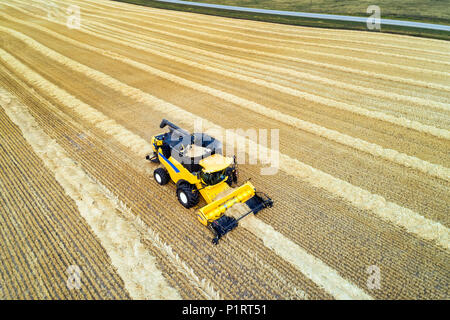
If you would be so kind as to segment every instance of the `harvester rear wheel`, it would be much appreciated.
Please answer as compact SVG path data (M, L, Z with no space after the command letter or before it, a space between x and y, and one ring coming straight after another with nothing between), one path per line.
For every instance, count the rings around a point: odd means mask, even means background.
M177 196L179 201L184 207L189 208L190 208L198 204L199 200L199 193L195 186L185 183L181 184L177 187Z
M163 185L167 184L170 180L170 176L166 170L162 168L158 168L154 170L154 176L155 180L158 184Z

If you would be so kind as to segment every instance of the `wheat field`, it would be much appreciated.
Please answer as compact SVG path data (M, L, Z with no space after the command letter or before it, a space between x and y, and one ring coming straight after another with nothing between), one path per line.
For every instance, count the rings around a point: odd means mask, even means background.
M450 195L450 43L445 41L377 33L298 27L162 10L103 0L54 1L51 9L44 0L9 0L0 3L0 221L0 299L449 299L450 259L449 219ZM271 196L275 207L246 218L216 246L210 244L211 233L197 221L194 209L186 209L177 202L174 185L160 186L152 179L155 166L143 158L151 150L150 138L160 132L159 124L164 117L190 131L199 119L207 130L264 128L279 129L279 150L275 151L242 136L250 150L274 151L280 161L276 175L260 175L263 164L240 164L239 184L250 178L255 187ZM67 8L72 5L81 8L81 23L78 29L67 27ZM374 266L379 272L379 286L370 286ZM73 266L79 268L78 281L73 282Z

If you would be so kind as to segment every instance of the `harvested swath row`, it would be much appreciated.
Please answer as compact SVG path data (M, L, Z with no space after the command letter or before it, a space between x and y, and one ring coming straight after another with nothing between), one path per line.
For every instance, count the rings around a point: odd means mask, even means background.
M134 187L131 193L132 198L129 200L133 202L134 210L136 209L136 202L135 195L138 194L140 195L139 199L145 198L145 192L142 190L149 190L153 187L148 185L148 183L146 183L147 177L145 177L144 180L137 181L133 181L133 185L142 186L143 189L139 189ZM95 161L95 164L103 163L99 167L101 171L96 173L102 178L106 175L104 170L102 172L103 165L108 168L112 168L115 164L113 165L104 160L103 161L99 160L103 157L109 158L107 154L103 151L99 153L100 157L99 159L92 158L92 154L89 155L90 162ZM120 184L124 179L124 175L126 171L126 177L131 176L131 171L122 164L118 163L117 166L123 168L123 172L114 178L120 180L111 181L113 187L117 187L119 191L120 190L124 190L124 186ZM191 230L190 234L196 236L194 231L195 227L189 224L188 226L184 226L186 218L182 218L177 221L171 221L177 225L182 226L180 230L174 231L176 230L170 231L176 234L183 234L182 230L183 231L187 230ZM184 254L184 252L188 253L188 256L191 260L194 254L196 258L197 257L202 257L207 256L207 252L212 249L208 247L205 247L207 251L197 255L196 250L191 250L194 248L188 248L190 250L182 249ZM171 224L162 223L166 221L157 220L156 225L161 225L161 230L171 230ZM183 245L187 241L183 237L179 239L173 235L168 235L170 240ZM221 257L223 249L226 253L226 251L222 245L219 252L213 252L214 256L215 256L219 259L225 259L227 256ZM255 290L260 294L264 293L267 294L271 292L273 287L266 287L262 291L256 287ZM252 248L254 242L246 243L247 236L240 240L244 247ZM271 279L266 273L260 272L262 279L266 279L264 283L267 284L267 279ZM157 199L159 199L160 195L153 194L151 196L152 202L158 202ZM54 131L54 126L49 119L44 119L44 124L50 123L49 127ZM237 248L233 247L232 249L235 257L236 258L242 257L238 254ZM239 278L243 278L244 283L248 284L249 279L244 279L243 275L238 275ZM201 268L209 263L209 261L204 261L200 264ZM224 284L220 278L216 275L218 283ZM150 222L147 222L147 224L155 225L155 220ZM210 274L211 270L206 268L206 274ZM66 131L67 133L67 122L63 125ZM241 270L244 266L238 266L236 270ZM107 176L110 178L112 177L111 172L108 172ZM166 202L163 204L158 204L159 208L161 206L165 207ZM287 271L288 276L292 274L292 271ZM294 275L296 276L295 280L299 280L298 275ZM263 254L267 257L267 251ZM228 260L228 266L231 266L231 264ZM148 208L145 206L144 213ZM176 212L177 217L179 216L179 212ZM163 201L168 201L168 197L164 200ZM148 215L144 215L145 218L149 217ZM203 242L206 240L201 237ZM279 263L276 258L274 261ZM95 143L96 147L98 144L96 141ZM274 259L274 257L270 257L270 259ZM283 288L283 292L287 289ZM83 166L84 168L86 163L85 162ZM74 146L68 145L72 148ZM199 270L198 265L197 266L197 270ZM171 220L177 220L176 218ZM255 248L251 249L255 251ZM170 200L173 196L171 195ZM192 223L195 225L195 222ZM245 272L245 269L242 271ZM125 188L129 188L125 186ZM251 273L247 273L250 275ZM291 277L291 281L293 280Z
M269 38L266 36L259 36L245 32L234 31L203 25L199 25L198 23L188 22L182 22L183 19L179 19L175 20L167 18L162 18L164 15L159 12L157 16L144 13L139 13L137 12L130 16L115 14L111 12L105 12L103 9L102 15L121 17L121 19L131 19L135 21L147 22L155 20L169 22L177 25L179 24L194 28L193 31L199 28L202 29L219 32L223 34L224 32L237 35L242 36L246 39L253 38L251 39L270 40L276 42L299 45L306 45L331 49L337 49L363 53L372 55L398 58L403 59L399 62L404 62L404 59L419 61L429 63L450 65L450 62L425 58L411 56L400 54L391 53L383 51L362 49L355 47L322 44L315 42L310 42L295 40L291 40L276 38ZM91 7L94 13L99 12L99 7L85 2L71 1L69 3L75 3L83 8L83 12L88 11L85 6ZM135 17L144 17L147 19L135 19Z
M431 117L435 120L429 120L428 128L431 130L425 129L429 132L434 132L436 118L440 122L442 119L442 114L438 113L428 112L424 114L422 109L414 109L418 111L410 111L415 114L411 115L419 121L411 120L406 120L401 119L405 116L403 113L405 108L398 104L397 108L401 114L397 115L385 115L384 111L380 112L376 110L372 111L362 108L357 107L347 103L337 102L333 100L310 94L301 92L295 89L287 88L285 82L285 87L275 84L270 88L270 84L267 82L259 80L252 80L255 78L243 79L246 78L235 74L230 74L226 71L220 71L214 73L220 73L227 76L244 81L248 80L251 83L257 85L261 85L271 89L273 88L272 92L276 95L276 91L299 97L305 100L319 103L324 106L340 110L348 111L364 117L376 118L379 120L386 122L396 122L395 125L400 125L403 127L408 127L417 130L422 125L421 121L423 116L426 115ZM150 50L145 50L142 46L142 41L133 41L136 45L132 47L139 50L152 51ZM183 74L190 75L182 71L183 69L178 69L182 77L186 78ZM316 113L315 108L305 108L310 110L311 112ZM209 69L205 66L199 66L200 69ZM442 108L447 108L448 104L442 104ZM396 94L394 92L391 96L395 99ZM128 56L128 53L124 50L123 54ZM388 91L384 92L384 96L388 95ZM426 104L430 105L434 103L431 101ZM222 85L219 80L216 85ZM378 101L379 106L383 104ZM313 84L310 80L308 84ZM325 106L326 101L330 101ZM130 51L130 55L134 56ZM445 128L445 124L441 126ZM210 71L215 71L212 68ZM216 66L219 68L223 66ZM114 40L108 39L114 42ZM182 63L184 62L180 61L178 62ZM237 69L233 70L237 72ZM215 77L212 74L211 77ZM145 59L142 61L146 62ZM128 46L130 46L128 41ZM328 89L327 85L326 89Z
M218 26L225 30L230 29L238 29L253 33L271 34L279 36L302 38L308 38L332 41L344 41L354 43L358 45L363 44L373 46L375 42L377 47L399 48L409 52L413 51L426 52L433 54L438 53L448 55L447 53L439 51L433 51L416 48L398 46L398 43L410 44L415 42L414 38L396 35L391 35L383 33L374 35L377 41L372 42L351 40L353 34L357 38L366 40L373 35L369 32L354 31L346 30L333 30L309 27L289 26L279 24L259 22L255 22L250 20L239 20L212 16L208 15L207 17L201 14L196 14L179 11L174 14L170 11L142 6L137 7L132 5L120 3L116 3L112 5L108 2L100 2L85 1L94 4L93 6L98 8L102 11L105 11L105 6L109 10L127 11L130 14L139 14L146 12L164 16L178 20L184 20L190 22L201 22L202 25L213 25ZM424 38L423 40L430 45L443 45L442 41ZM395 40L394 44L379 43L379 39ZM309 36L304 33L312 34L317 36ZM330 35L329 39L323 36ZM266 25L270 27L265 28Z
M448 288L448 251L434 245L434 243L417 238L401 229L381 220L370 212L351 208L349 204L338 200L324 191L320 192L310 186L293 181L284 175L273 181L266 183L267 178L255 176L251 173L244 176L253 176L252 182L270 195L276 195L276 210L282 214L272 214L268 211L257 215L260 219L304 248L327 264L347 277L361 288L366 286L366 278L358 276L365 272L367 266L375 264L381 268L383 276L382 292L370 292L373 297L384 299L406 299L431 296L444 297L448 295L444 288Z
M449 249L448 229L444 226L437 222L431 221L412 211L387 201L381 196L372 194L368 191L336 178L288 156L275 151L270 150L245 138L250 150L260 150L268 155L270 151L280 159L280 169L287 173L310 183L314 186L328 191L350 202L358 208L369 209L387 221L405 227L407 231L418 235L426 239L434 241L445 248ZM95 78L140 103L144 102L156 110L163 110L181 123L190 128L195 121L202 119L176 106L156 98L137 89L126 85L100 72L90 69L91 77ZM13 64L15 68L35 79L36 86L42 86L42 82L48 82L33 73L3 50L2 55L3 60ZM50 95L57 96L61 94L69 96L74 101L73 97L48 83L46 86L47 90L53 89ZM221 131L220 127L208 121L203 121L204 126L207 130L215 129ZM239 136L232 134L232 138L236 141Z
M323 57L348 61L351 63L358 62L366 65L371 64L388 68L395 73L398 73L397 69L409 72L424 75L422 76L429 75L431 80L436 80L435 77L441 77L442 80L450 76L450 73L442 71L432 70L390 63L362 58L358 58L353 56L339 55L330 53L320 52L316 50L312 50L297 48L281 47L276 45L272 45L252 42L247 40L241 40L236 38L223 36L184 28L171 26L172 29L185 32L190 33L198 37L202 35L208 38L218 39L216 43L225 43L222 41L228 41L234 43L238 43L257 50L251 53L262 53L261 48L272 49L276 52L281 50L287 52L296 53L303 53ZM132 19L141 23L139 27L151 30L162 30L150 28L148 25L165 28L166 31L168 28L167 24L161 23L157 23L152 21L139 19ZM114 19L109 18L104 15L99 15L84 13L84 16L88 16L104 20L114 21ZM309 64L311 60L296 58L293 61ZM335 69L335 64L322 64L319 66ZM231 45L235 48L249 50L249 49L238 47L233 44ZM120 22L124 24L129 24L123 18ZM123 17L123 15L116 15L116 17ZM352 68L345 70L357 70ZM282 57L282 55L277 55L277 57ZM294 58L289 55L289 59ZM318 65L319 62L314 62Z
M64 150L53 140L46 135L28 112L25 106L11 102L1 105L10 118L22 131L25 138L42 160L49 170L54 173L56 179L64 189L66 193L75 201L81 214L99 238L124 282L128 291L133 298L142 299L180 299L179 294L172 288L167 285L164 278L155 263L155 258L148 253L140 242L138 233L116 214L116 208L113 202L109 201L102 195L101 190L73 160L67 157Z
M232 95L218 90L195 83L134 61L117 54L89 46L63 36L59 36L62 40L112 58L171 81L217 97L268 117L285 123L292 126L356 149L408 167L410 167L439 178L450 181L450 170L442 166L430 163L417 158L396 151L391 149L385 149L378 145L356 138L307 122L268 108L259 104ZM0 27L0 31L7 32L43 54L62 63L76 71L83 70L82 66L72 65L67 58L43 46L34 40L20 33L8 28Z
M219 48L237 51L251 54L257 57L260 56L278 59L279 60L286 60L294 62L303 63L323 68L326 68L351 73L357 74L368 77L397 82L445 91L450 91L450 87L445 85L406 78L373 72L325 63L272 53L263 52L256 50L235 47L191 37L185 36L179 34L162 31L159 29L145 27L135 24L122 21L119 24L124 24L133 28L134 32L129 32L136 36L136 34L143 35L142 33L137 32L137 29L144 29L156 33L172 36L178 38ZM122 29L100 23L91 23L98 26L103 30L109 30L115 34L122 31ZM104 17L98 17L102 19Z
M15 239L15 243L12 247L12 252L19 251L19 257L24 256L19 249L28 247L29 256L36 256L26 263L17 263L16 266L5 270L20 270L20 266L30 263L35 266L27 271L16 273L12 276L34 275L39 274L43 280L53 276L42 288L48 285L54 288L46 291L56 294L60 298L65 297L123 298L128 297L123 291L123 284L114 270L105 259L106 255L103 249L83 224L78 222L79 214L66 197L62 196L63 192L47 171L42 169L42 164L29 155L34 151L28 150L25 142L14 134L17 129L9 126L9 121L5 117L2 121L2 129L8 129L8 133L4 136L6 141L2 141L3 149L5 157L2 157L3 178L8 187L2 188L3 200L7 202L4 208L9 208L10 214L3 216L15 220L16 231L23 233L18 239L16 234L11 235L8 239ZM83 287L78 295L77 290L69 291L66 286L67 274L67 267L74 263L82 267L83 277ZM34 281L18 280L18 284L24 283L25 287L18 294L27 294L27 290L32 288ZM38 260L40 264L46 264L49 260L55 267L47 266L42 270L36 264ZM2 261L6 261L16 253L3 256ZM44 297L32 291L33 298ZM33 215L23 215L24 210L28 210ZM10 145L22 147L10 149ZM54 212L49 216L48 211ZM13 159L8 155L14 155ZM47 294L48 299L52 295ZM19 244L22 240L23 246Z
M333 281L338 281L331 284L327 285L327 292L331 291L334 293L335 297L339 298L351 296L356 297L356 295L359 295L359 298L364 298L365 296L360 292L358 293L358 290L351 285L347 283L346 284L344 279L339 278L339 280L335 280ZM333 289L334 285L337 285L337 283L340 283L339 287L340 286L344 285L342 286L349 288L350 288L348 293L344 292L342 292L342 288L336 288L337 291L335 292L332 291ZM293 265L298 268L299 268L300 271L304 269L303 267L297 265ZM325 276L327 275L323 274L318 278L320 278L327 277ZM280 237L279 241L283 241L285 239ZM289 244L296 246L293 242ZM22 69L20 73L24 73ZM15 70L20 69L19 67ZM292 264L292 261L288 261L291 262ZM16 65L15 68L17 67Z
M109 188L118 194L129 193L128 197L128 201L132 203L134 212L140 212L141 217L145 218L149 225L160 227L160 230L165 232L164 236L182 247L177 253L187 254L187 259L190 260L204 257L208 257L208 254L212 254L220 260L228 261L226 267L233 267L235 274L239 269L238 273L245 272L242 274L237 274L239 281L245 281L241 284L246 286L255 279L259 281L265 280L259 283L264 286L264 290L257 286L251 289L256 296L261 298L260 294L266 294L270 296L274 290L278 290L276 283L268 283L266 279L273 279L277 274L271 275L264 272L257 271L261 278L258 280L253 275L250 279L246 277L254 272L247 272L243 265L239 265L235 266L227 260L228 254L224 243L219 250L211 253L211 248L205 247L206 251L197 254L198 248L196 244L194 247L185 248L186 240L183 236L185 230L190 230L190 236L194 236L198 241L198 234L202 242L207 241L204 237L204 232L199 231L198 224L194 219L186 221L186 218L181 217L177 211L168 214L175 214L168 224L166 219L147 220L152 216L147 215L148 208L148 204L145 199L150 199L157 207L167 209L167 201L173 199L173 194L160 200L164 203L159 202L161 194L147 194L149 190L153 189L154 185L148 185L148 177L133 178L132 184L123 183L125 180L132 176L132 170L122 163L112 162L108 161L116 152L110 154L105 152L104 150L97 152L98 158L93 157L94 155L90 150L88 153L88 158L79 158L79 150L75 148L73 155L79 161L83 162L83 168L89 169L91 164L94 164L97 168L93 174L102 179L109 177L104 183L108 184ZM269 252L261 253L270 259L270 263L275 263L278 269L283 268L291 282L298 282L303 278L291 269L286 269L286 263L280 264L281 260ZM74 148L71 143L67 143L66 138L68 131L67 122L55 124L50 118L46 118L41 121L40 125L48 126L49 130L53 131L58 126L62 126L61 131L65 133L58 138L62 142L69 148ZM216 272L215 279L217 285L226 287L222 288L227 291L231 289L239 289L235 282L229 283L228 278L219 277ZM259 247L255 247L255 240L248 239L248 235L240 235L239 240L243 248L252 248L252 250L260 251ZM205 267L211 262L208 260L201 260L196 266L196 270L203 270L204 274L210 275L211 269ZM247 255L242 256L237 247L232 247L227 249L232 251L234 256L242 261ZM310 293L316 296L324 296L323 292L318 292L314 285L307 282ZM81 146L81 150L88 149L92 145L80 139L75 141ZM104 168L115 168L120 168L117 174L112 171L105 172ZM280 288L280 292L285 292L287 288ZM173 230L174 226L180 227L180 230ZM35 104L32 101L30 106L34 108ZM100 146L97 140L93 145ZM53 117L56 111L50 111ZM229 274L225 269L223 275ZM173 234L167 234L168 229ZM39 110L39 117L43 110ZM271 296L275 298L280 298L280 296ZM177 235L182 235L179 239ZM113 175L115 180L109 180L113 178ZM136 198L137 194L141 195Z
M438 109L446 110L450 110L448 104L421 98L407 96L395 93L388 93L384 91L360 86L330 79L307 73L256 62L209 52L204 50L173 43L160 39L145 36L136 38L134 33L125 31L128 37L127 42L123 41L123 37L117 36L100 36L104 33L102 28L87 28L86 22L82 32L104 39L130 47L141 50L194 67L263 86L307 100L315 102L323 98L319 96L303 92L291 87L282 86L271 81L267 81L260 79L239 74L236 72L231 72L216 68L210 67L203 63L197 63L187 59L163 53L161 50L154 50L154 43L161 43L165 45L174 46L178 49L182 48L193 51L197 53L216 58L220 61L230 61L240 65L246 65L271 71L275 73L279 72L294 76L297 78L321 83L327 85L374 96L386 98L391 100L409 103L420 106L425 106ZM384 121L397 118L392 116L385 118L382 113L378 114L362 108L339 102L328 99L326 103L330 106L359 114L366 116ZM32 14L18 8L15 8L19 11L33 16L37 18L44 18L41 16ZM150 45L145 45L144 38L149 38ZM403 126L408 125L401 121L395 123ZM137 41L131 41L132 37L138 39ZM86 30L91 29L93 32ZM51 21L57 23L57 21Z

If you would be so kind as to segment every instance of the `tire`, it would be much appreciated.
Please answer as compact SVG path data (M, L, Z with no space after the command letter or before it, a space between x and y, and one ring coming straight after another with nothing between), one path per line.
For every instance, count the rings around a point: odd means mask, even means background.
M162 168L158 168L154 170L154 178L157 183L161 185L163 185L167 184L170 180L170 176L166 170Z
M180 184L177 188L177 197L180 203L186 208L191 208L195 206L199 203L199 193L194 186L186 183L182 183L184 184Z

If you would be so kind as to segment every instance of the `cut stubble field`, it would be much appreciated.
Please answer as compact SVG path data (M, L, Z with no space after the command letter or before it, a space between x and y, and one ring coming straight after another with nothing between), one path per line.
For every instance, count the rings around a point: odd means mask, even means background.
M450 42L399 36L276 25L140 7L108 1L55 1L63 13L70 4L81 6L82 29L67 29L63 15L48 20L44 1L13 0L0 4L0 62L0 122L1 138L0 207L2 250L0 273L4 298L262 299L428 299L433 298L448 299L449 262L450 136ZM177 203L174 186L158 186L151 174L156 167L143 159L150 150L149 138L159 132L159 123L164 117L191 131L199 118L206 129L243 128L273 128L280 129L279 172L271 176L260 176L261 165L240 165L240 183L251 176L253 184L276 200L274 207L244 221L217 246L211 245L209 231L196 221L194 210L187 210ZM67 290L67 268L72 265L81 266L81 289ZM374 265L381 271L381 288L369 289L367 268ZM248 145L264 150L262 146L246 138Z

